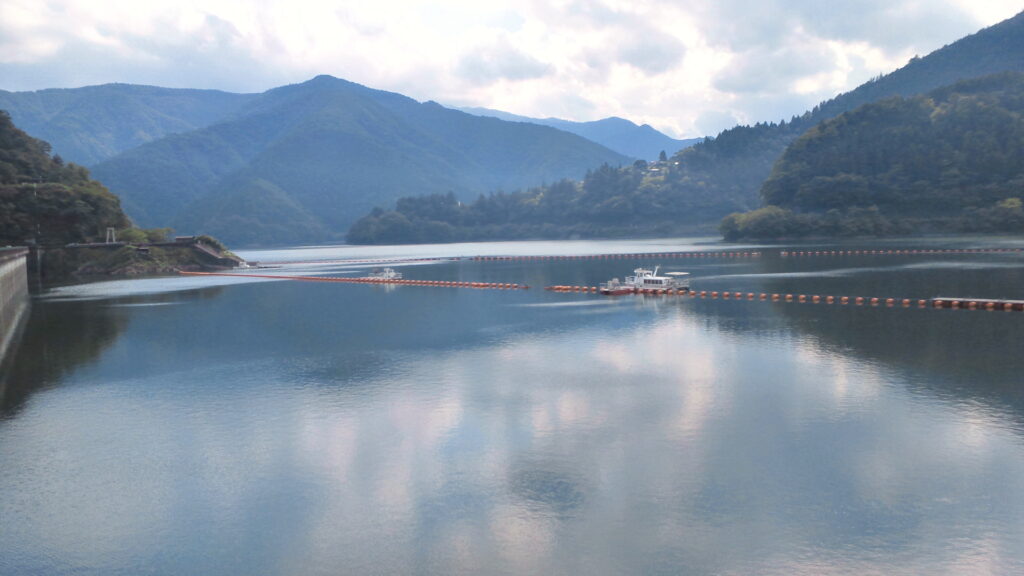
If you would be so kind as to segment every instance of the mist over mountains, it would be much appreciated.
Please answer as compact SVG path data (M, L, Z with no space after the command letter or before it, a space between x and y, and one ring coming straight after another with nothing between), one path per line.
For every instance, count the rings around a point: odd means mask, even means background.
M639 126L632 122L623 118L613 117L587 122L577 122L554 118L538 119L485 108L473 107L463 107L458 109L478 116L488 116L515 122L524 122L549 126L579 135L627 156L645 160L657 160L662 151L669 155L703 140L702 138L674 139L645 124Z

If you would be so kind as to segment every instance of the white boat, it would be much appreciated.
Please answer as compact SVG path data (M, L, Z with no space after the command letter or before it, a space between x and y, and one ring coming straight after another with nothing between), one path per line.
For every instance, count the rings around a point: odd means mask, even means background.
M634 276L627 276L624 281L614 278L608 282L601 284L600 293L608 295L617 295L658 290L689 291L689 272L671 272L661 276L657 274L661 266L657 266L652 270L641 268L634 269Z
M402 279L402 273L398 272L391 268L385 268L382 270L373 270L368 277L376 280L389 281Z

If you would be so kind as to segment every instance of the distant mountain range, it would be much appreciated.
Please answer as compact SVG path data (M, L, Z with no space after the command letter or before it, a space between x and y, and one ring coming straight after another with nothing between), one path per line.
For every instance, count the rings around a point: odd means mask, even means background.
M183 233L211 233L235 244L279 244L340 239L353 221L374 206L387 205L404 195L452 192L466 200L498 189L513 190L568 178L578 178L602 164L621 165L634 160L567 131L469 114L323 75L309 81L256 94L233 94L220 91L177 89L121 84L15 93L0 91L0 107L28 132L49 142L63 160L91 166L93 175L121 197L124 208L140 226L171 226Z
M647 160L657 160L662 152L671 155L702 140L702 138L682 139L674 139L645 124L640 126L626 119L613 117L587 122L577 122L554 118L538 119L485 108L473 107L460 107L459 110L476 115L493 117L508 121L532 123L552 127L579 135L629 157Z
M340 237L351 223L369 209L411 194L449 192L466 199L497 189L513 190L569 177L581 178L587 170L605 164L628 164L631 159L578 136L552 128L476 116L323 75L307 82L278 88L234 102L236 107L212 125L163 137L125 151L93 166L93 175L121 197L126 210L140 226L173 226L177 231L210 233L234 244L276 244L319 241Z

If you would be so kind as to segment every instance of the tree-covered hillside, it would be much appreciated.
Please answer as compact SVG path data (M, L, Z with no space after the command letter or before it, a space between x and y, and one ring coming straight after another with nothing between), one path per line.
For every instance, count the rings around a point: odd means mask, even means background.
M722 209L732 206L748 210L760 205L759 190L771 172L772 167L788 145L809 129L823 121L865 104L898 95L906 96L919 94L963 80L1006 71L1024 72L1024 11L1014 17L950 44L924 57L916 57L900 69L866 83L853 90L821 104L803 115L779 124L763 124L752 127L738 127L724 131L716 137L682 151L674 157L682 167L672 184L679 194L681 202L692 202L694 197L710 197L724 200L717 205Z
M58 156L51 156L49 144L29 136L15 126L6 112L0 110L0 245L21 245L32 241L46 245L61 245L72 242L86 242L102 238L107 227L126 228L131 224L121 209L118 198L99 183L90 179L88 171L83 167L66 163Z
M1024 71L1024 12L1010 19L955 42L922 58L916 58L902 68L824 103L788 122L772 122L732 128L676 153L665 165L655 165L657 172L646 171L643 177L637 177L637 168L630 166L621 167L619 175L602 177L616 183L613 194L597 198L604 208L575 209L574 227L597 236L633 228L643 233L654 234L717 222L729 213L753 210L761 206L759 191L787 147L804 133L822 121L869 102L898 95L918 94L979 75L1008 71ZM502 226L489 238L516 238L519 231L532 234L536 223L529 223L531 216L518 225ZM611 206L617 206L617 217L612 222L593 218L592 214L605 214ZM544 222L553 224L566 221L564 213L543 215ZM542 198L545 190L535 190L524 195ZM361 238L362 229L353 228L354 238ZM585 182L576 188L581 191L587 186Z
M581 182L562 180L550 185L508 194L503 192L480 195L473 203L461 203L451 194L398 199L395 210L375 209L352 226L347 236L348 242L365 244L443 242L519 238L557 238L669 234L692 231L665 218L674 208L667 197L657 198L655 193L672 168L668 162L649 163L639 160L628 168L618 168L605 165L588 173Z
M0 91L0 108L8 111L16 125L27 132L50 143L54 151L68 161L89 166L110 158L124 151L171 134L186 132L218 122L228 117L256 96L209 90L178 89L122 84L107 84L70 89L51 89L28 92L14 92Z
M323 75L305 83L270 90L247 104L229 120L185 134L178 134L135 148L96 166L93 172L123 198L127 212L144 225L170 225L180 231L204 233L215 229L226 242L272 244L340 238L352 222L372 208L406 195L453 192L463 198L498 189L517 189L584 174L590 167L627 162L625 157L575 135L546 127L474 116Z
M728 238L807 235L878 234L934 229L952 231L1024 231L1024 215L1021 211L1024 181L1024 73L1004 73L967 81L911 98L896 97L863 106L812 128L787 149L761 190L766 207L752 213L732 215L724 220L722 230Z

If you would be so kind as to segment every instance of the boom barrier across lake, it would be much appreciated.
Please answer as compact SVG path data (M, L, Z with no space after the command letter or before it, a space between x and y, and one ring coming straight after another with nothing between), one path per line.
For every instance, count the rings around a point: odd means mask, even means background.
M818 304L846 306L888 307L979 310L994 311L1024 311L1024 300L947 297L924 299L881 297L765 293L707 290L638 289L633 293L640 295L675 296L709 299ZM512 262L525 261L533 262L581 260L689 259L694 258L757 258L763 256L761 251L704 251L700 252L668 252L556 255L527 255L352 259L311 261L275 262L267 264L387 264L440 261ZM259 274L230 272L186 272L181 275L239 277L315 282L320 282L511 290L529 289L526 284L510 283L448 281L369 277L347 278L342 277ZM885 256L1023 253L1024 248L972 248L968 249L874 249L801 251L783 250L778 252L780 258L793 258L827 256ZM548 291L563 293L578 293L597 294L600 288L592 286L555 285L544 287Z
M953 309L999 311L1024 311L1024 300L961 298L946 297L925 299L883 297L846 296L743 292L737 291L721 291L673 289L638 289L632 294L658 296L679 296L693 298L750 301L822 304L831 305L885 307ZM556 285L545 287L546 291L565 293L585 293L594 294L599 292L599 288L594 286L576 286Z
M446 281L361 277L355 278L308 276L279 275L220 272L196 272L180 271L179 274L189 276L206 276L237 277L315 282L343 283L354 284L376 284L439 287L512 290L529 289L529 286L515 283L500 283L478 282Z

